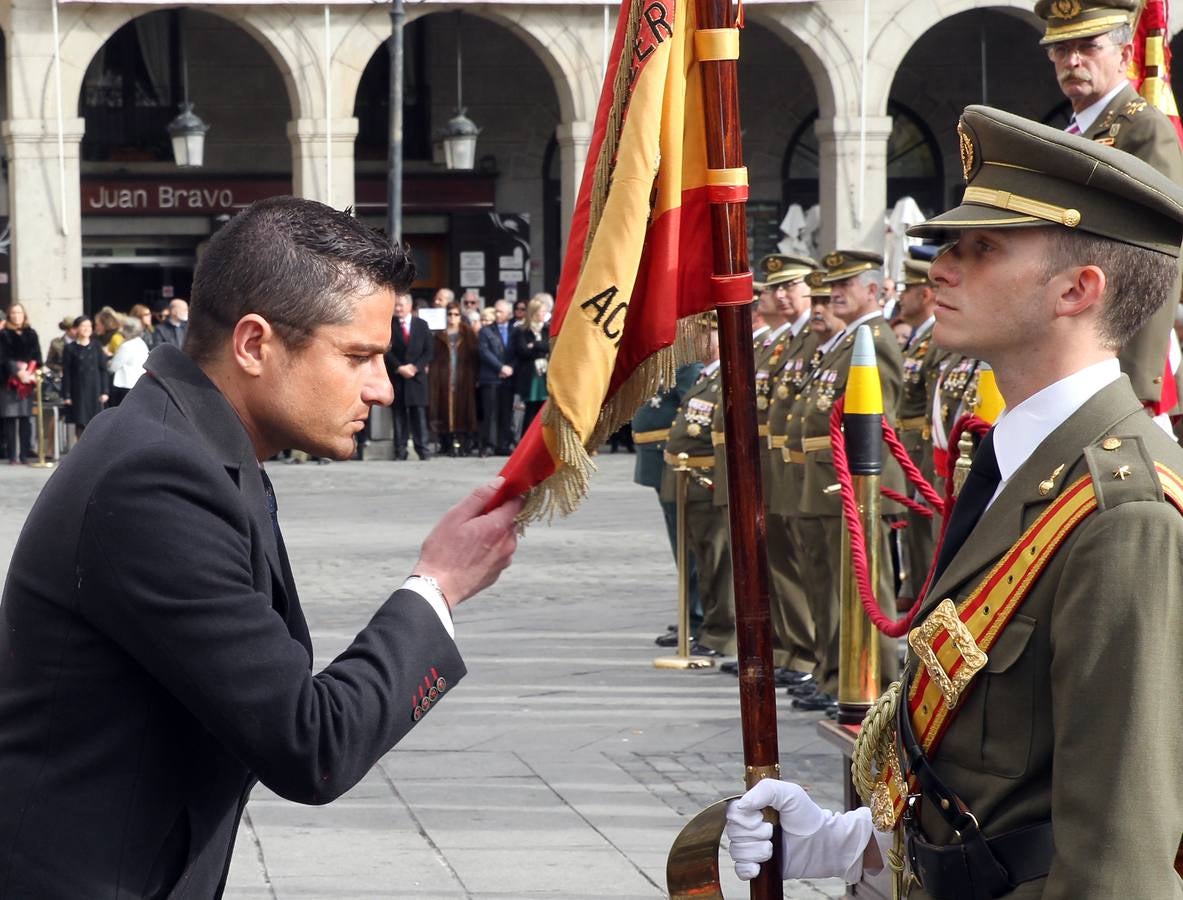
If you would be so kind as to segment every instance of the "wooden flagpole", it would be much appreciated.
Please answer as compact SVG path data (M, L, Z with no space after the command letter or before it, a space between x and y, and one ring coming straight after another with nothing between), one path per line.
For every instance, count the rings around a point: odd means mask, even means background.
M713 192L711 210L714 281L723 300L717 301L722 375L732 563L734 575L740 699L745 778L748 787L765 777L779 778L775 688L766 553L766 530L754 390L755 378L750 309L752 297L747 245L746 212L747 185L742 153L736 59L701 60L706 125L708 166L722 186ZM727 0L696 0L699 30L736 28L741 23L740 8ZM773 839L774 857L750 884L752 900L780 900L782 893L779 828Z

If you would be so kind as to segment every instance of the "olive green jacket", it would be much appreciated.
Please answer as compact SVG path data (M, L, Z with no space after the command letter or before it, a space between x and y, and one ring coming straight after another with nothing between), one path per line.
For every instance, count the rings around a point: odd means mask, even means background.
M687 501L693 503L712 502L714 473L710 423L714 413L715 405L722 402L722 393L720 385L720 370L716 369L712 375L695 382L686 392L671 426L665 452L673 457L683 452L694 460L710 461L710 465L694 466L695 477L688 478ZM676 478L672 466L667 462L664 468L660 492L661 501L674 502L676 498L675 484Z
M828 439L832 406L845 392L855 337L853 331L843 337L820 361L796 397L789 414L786 448L797 452L807 450L804 463L789 463L804 468L801 501L796 510L789 511L789 516L842 516L840 492L825 490L837 482L831 448L809 449L810 441ZM880 315L863 322L872 330L885 412L890 422L896 421L902 382L902 358L896 337ZM902 493L906 489L901 468L885 449L881 484ZM884 515L902 512L898 504L884 500L881 508Z
M1127 85L1106 107L1083 136L1131 154L1149 164L1178 183L1183 183L1183 152L1173 125L1163 113L1148 104L1131 86ZM1169 338L1180 293L1178 280L1171 296L1122 349L1119 356L1122 371L1130 375L1135 392L1143 402L1159 401Z
M800 387L805 383L812 369L821 359L816 353L819 340L807 326L792 342L787 351L789 357L773 389L768 418L769 437L767 443L769 477L768 494L768 512L784 516L799 508L804 482L804 472L801 466L791 465L784 459L783 448L789 425L788 416Z
M966 803L988 837L1051 819L1056 851L1048 879L1023 884L1011 897L1047 900L1100 900L1104 898L1183 898L1183 885L1172 869L1183 828L1183 708L1175 688L1183 663L1183 517L1163 496L1153 461L1183 474L1183 451L1145 415L1125 376L1098 392L1037 448L1009 481L928 594L917 621L945 597L961 603L1030 524L1067 487L1090 472L1101 505L1070 532L990 651L988 662L963 695L933 761L939 778ZM954 839L936 810L924 799L919 820L931 840L945 845ZM919 663L911 654L905 670L908 685Z

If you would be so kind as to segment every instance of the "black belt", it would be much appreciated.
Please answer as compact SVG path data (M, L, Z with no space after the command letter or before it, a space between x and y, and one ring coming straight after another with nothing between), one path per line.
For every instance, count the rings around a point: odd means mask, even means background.
M914 819L910 818L904 822L907 829L907 850L913 873L926 892L937 900L990 900L1010 892L1021 883L1044 877L1048 874L1053 854L1052 826L1050 821L1023 827L992 838L982 838L978 831L978 840L964 840L960 844L934 845L924 840ZM1000 867L1005 883L993 877Z
M1021 883L1046 876L1049 872L1054 851L1051 821L1037 823L989 839L984 836L975 817L965 804L936 774L914 735L907 703L901 701L897 718L898 734L909 771L917 778L923 794L954 831L958 842L950 845L934 845L925 840L911 810L905 811L904 822L912 871L926 892L937 900L992 900L1011 892Z

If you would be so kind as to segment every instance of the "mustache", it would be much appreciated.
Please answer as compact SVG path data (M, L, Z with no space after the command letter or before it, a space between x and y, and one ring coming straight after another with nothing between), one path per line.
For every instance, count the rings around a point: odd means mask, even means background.
M1082 67L1074 67L1061 74L1058 82L1063 83L1069 80L1073 80L1088 83L1092 83L1093 79L1090 73Z

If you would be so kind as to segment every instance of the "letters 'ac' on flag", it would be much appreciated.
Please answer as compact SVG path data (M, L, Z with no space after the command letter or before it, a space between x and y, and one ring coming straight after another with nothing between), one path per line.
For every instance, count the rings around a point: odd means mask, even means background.
M709 203L721 188L709 185L701 77L695 59L694 3L686 0L624 0L583 176L551 324L552 352L547 375L548 401L502 472L508 482L497 499L529 492L524 519L575 509L584 494L592 465L587 449L597 445L632 416L637 406L662 384L672 384L676 365L692 354L692 316L712 308L718 290L712 287Z

